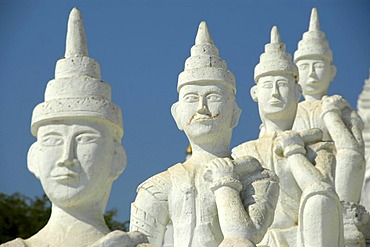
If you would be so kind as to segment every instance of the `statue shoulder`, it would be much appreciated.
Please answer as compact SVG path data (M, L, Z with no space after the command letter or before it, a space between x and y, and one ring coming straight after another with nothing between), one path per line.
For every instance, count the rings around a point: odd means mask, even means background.
M13 240L0 245L2 247L26 247L26 245L23 240L24 239L18 238L17 238Z
M241 144L233 148L231 152L232 152L232 155L233 159L238 159L243 157L244 156L255 156L256 150L257 140L252 140L254 141L249 141Z
M160 201L167 201L168 195L172 185L171 182L171 177L169 172L168 171L164 171L152 177L151 177L138 186L137 193L138 191L139 194L140 190L144 190L151 194L152 195Z

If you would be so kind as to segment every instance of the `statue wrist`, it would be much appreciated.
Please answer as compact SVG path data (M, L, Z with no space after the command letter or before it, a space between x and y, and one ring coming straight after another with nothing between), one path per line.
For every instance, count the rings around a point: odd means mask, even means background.
M225 177L222 177L213 182L210 188L212 192L214 192L218 189L222 187L229 187L239 192L242 190L242 185L240 181L234 178L227 176L223 176Z
M305 155L306 153L306 151L304 147L300 145L296 144L288 146L284 150L284 157L288 157L294 154L300 154Z
M323 112L322 112L321 117L325 122L325 119L329 116L340 116L341 114L340 110L335 108L327 110Z

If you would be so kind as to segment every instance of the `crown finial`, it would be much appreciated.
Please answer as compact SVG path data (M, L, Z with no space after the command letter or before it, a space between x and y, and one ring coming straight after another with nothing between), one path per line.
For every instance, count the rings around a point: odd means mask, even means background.
M67 35L66 40L66 44L65 57L88 56L88 53L87 44L84 26L82 18L81 13L75 6L70 13L68 23Z
M286 52L286 47L284 43L282 43L279 31L277 26L273 26L271 30L270 39L270 43L265 44L265 52L261 54L259 63L255 66L254 73L254 78L256 83L258 83L259 78L272 73L273 74L278 72L282 72L290 74L295 78L295 82L299 81L298 80L298 69L292 61L291 55Z
M213 41L208 30L208 29L207 25L205 21L202 21L199 25L199 26L195 41L195 45L200 44L213 44Z
M273 26L273 27L271 31L270 42L273 43L281 43L281 40L279 31L277 27L278 26Z
M320 31L320 25L319 21L317 8L313 8L311 14L309 27L309 31Z
M179 75L178 80L177 91L179 92L181 87L186 84L191 83L202 83L211 81L216 83L222 83L228 86L235 94L236 90L235 76L227 69L227 63L219 56L219 52L212 39L209 32L206 22L202 21L199 25L196 36L195 40L195 44L190 50L190 57L186 58L184 69Z

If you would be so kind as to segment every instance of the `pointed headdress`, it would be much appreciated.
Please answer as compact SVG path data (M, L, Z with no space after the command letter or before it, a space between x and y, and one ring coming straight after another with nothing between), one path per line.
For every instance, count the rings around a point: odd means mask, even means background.
M298 81L298 69L296 65L292 61L291 55L286 52L286 47L284 43L282 43L278 29L275 25L271 31L270 43L265 45L265 51L260 57L260 62L256 66L254 70L254 77L255 83L258 83L258 79L262 76L272 73L285 73L292 74L296 81Z
M111 102L111 89L109 85L101 80L100 66L96 61L88 56L86 39L84 27L80 11L75 7L69 15L65 56L57 62L55 72L55 79L48 82L44 97L44 101L36 106L33 112L31 124L31 133L35 136L40 125L51 121L65 119L71 117L77 117L96 118L104 121L112 126L117 134L122 138L123 132L123 124L121 111L119 107Z
M320 25L318 16L318 12L316 8L313 8L311 14L310 20L309 27L308 31L304 33L302 39L298 44L298 48L294 54L294 62L296 62L300 59L304 57L311 56L321 56L325 58L330 62L332 62L333 56L324 32L320 31Z
M178 78L178 82L177 91L179 92L181 87L186 84L190 83L199 82L216 82L226 84L235 94L236 90L235 76L227 69L227 65L225 61L219 57L219 52L212 39L208 30L206 22L202 21L199 26L197 34L195 40L195 45L191 49L191 56L186 60L185 65L184 71L179 74Z

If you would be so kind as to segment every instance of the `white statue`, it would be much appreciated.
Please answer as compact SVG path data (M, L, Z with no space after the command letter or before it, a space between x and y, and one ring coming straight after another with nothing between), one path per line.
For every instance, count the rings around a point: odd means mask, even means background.
M80 11L74 8L71 12L69 17L65 57L59 60L56 65L55 78L48 83L45 94L45 101L36 106L33 112L31 130L37 141L30 147L28 155L28 168L39 179L46 194L52 203L52 211L48 223L36 234L25 240L18 238L2 245L8 247L25 246L29 247L64 246L89 246L93 247L124 246L135 246L140 243L147 242L146 237L139 233L127 233L120 231L111 232L104 220L103 216L110 193L113 181L122 173L126 165L126 155L121 143L123 132L122 115L119 107L111 103L111 90L109 85L101 81L99 64L88 56L85 33Z
M294 55L294 60L299 70L299 83L302 87L303 93L305 100L299 104L296 119L293 128L294 130L301 131L313 128L318 128L322 130L324 134L324 140L334 142L336 157L335 184L335 188L344 207L343 211L344 231L346 245L355 246L363 246L365 241L363 234L360 229L368 220L368 216L362 206L355 206L360 202L365 170L364 143L362 135L363 125L362 121L358 114L354 111L343 97L338 95L327 96L328 88L336 73L336 69L333 63L333 59L332 52L326 39L325 34L321 31L318 16L317 9L313 7L308 31L303 34L303 38L298 44L298 48Z
M370 72L369 74L369 78L365 81L364 85L363 90L359 96L357 106L359 115L360 115L364 123L363 137L365 146L366 169L364 183L362 192L361 203L369 212L370 208Z
M233 74L227 70L225 61L219 57L218 50L211 39L205 22L201 22L199 27L194 46L191 49L191 56L186 60L185 69L179 76L178 83L179 100L172 107L171 111L179 129L184 131L189 140L192 150L192 156L184 162L176 164L165 171L150 178L139 186L137 196L131 210L131 230L140 231L148 236L149 242L161 247L167 224L171 221L173 225L174 239L174 246L212 247L217 246L253 246L261 240L273 219L275 207L278 195L278 185L276 176L269 171L263 169L257 161L249 156L234 160L230 156L229 147L233 129L237 124L240 114L240 110L235 101L236 88Z
M312 9L309 30L303 34L303 38L298 44L298 48L294 55L294 60L299 70L299 83L302 87L303 95L306 100L299 104L296 118L293 129L299 131L315 128L320 128L324 134L324 140L333 141L335 146L337 163L336 167L335 182L336 191L342 201L359 203L365 170L364 147L362 136L363 123L357 113L352 109L344 98L338 95L331 96L327 96L328 88L336 73L336 69L332 62L332 52L330 49L324 33L320 30L317 9Z
M273 27L271 33L271 43L265 45L265 52L260 57L260 63L256 65L254 77L256 84L251 90L251 96L258 104L259 113L262 121L259 139L241 144L232 150L232 156L236 159L245 155L250 155L258 159L262 166L275 172L280 180L280 194L277 205L274 221L261 243L272 247L279 246L306 247L311 246L320 247L334 247L343 246L343 237L341 213L341 206L333 185L333 171L335 163L334 156L331 152L332 144L320 141L322 134L321 130L315 129L299 133L291 130L295 116L298 102L301 96L301 87L297 84L298 78L298 69L293 63L290 56L285 50L285 45L280 40L280 36L277 27Z

